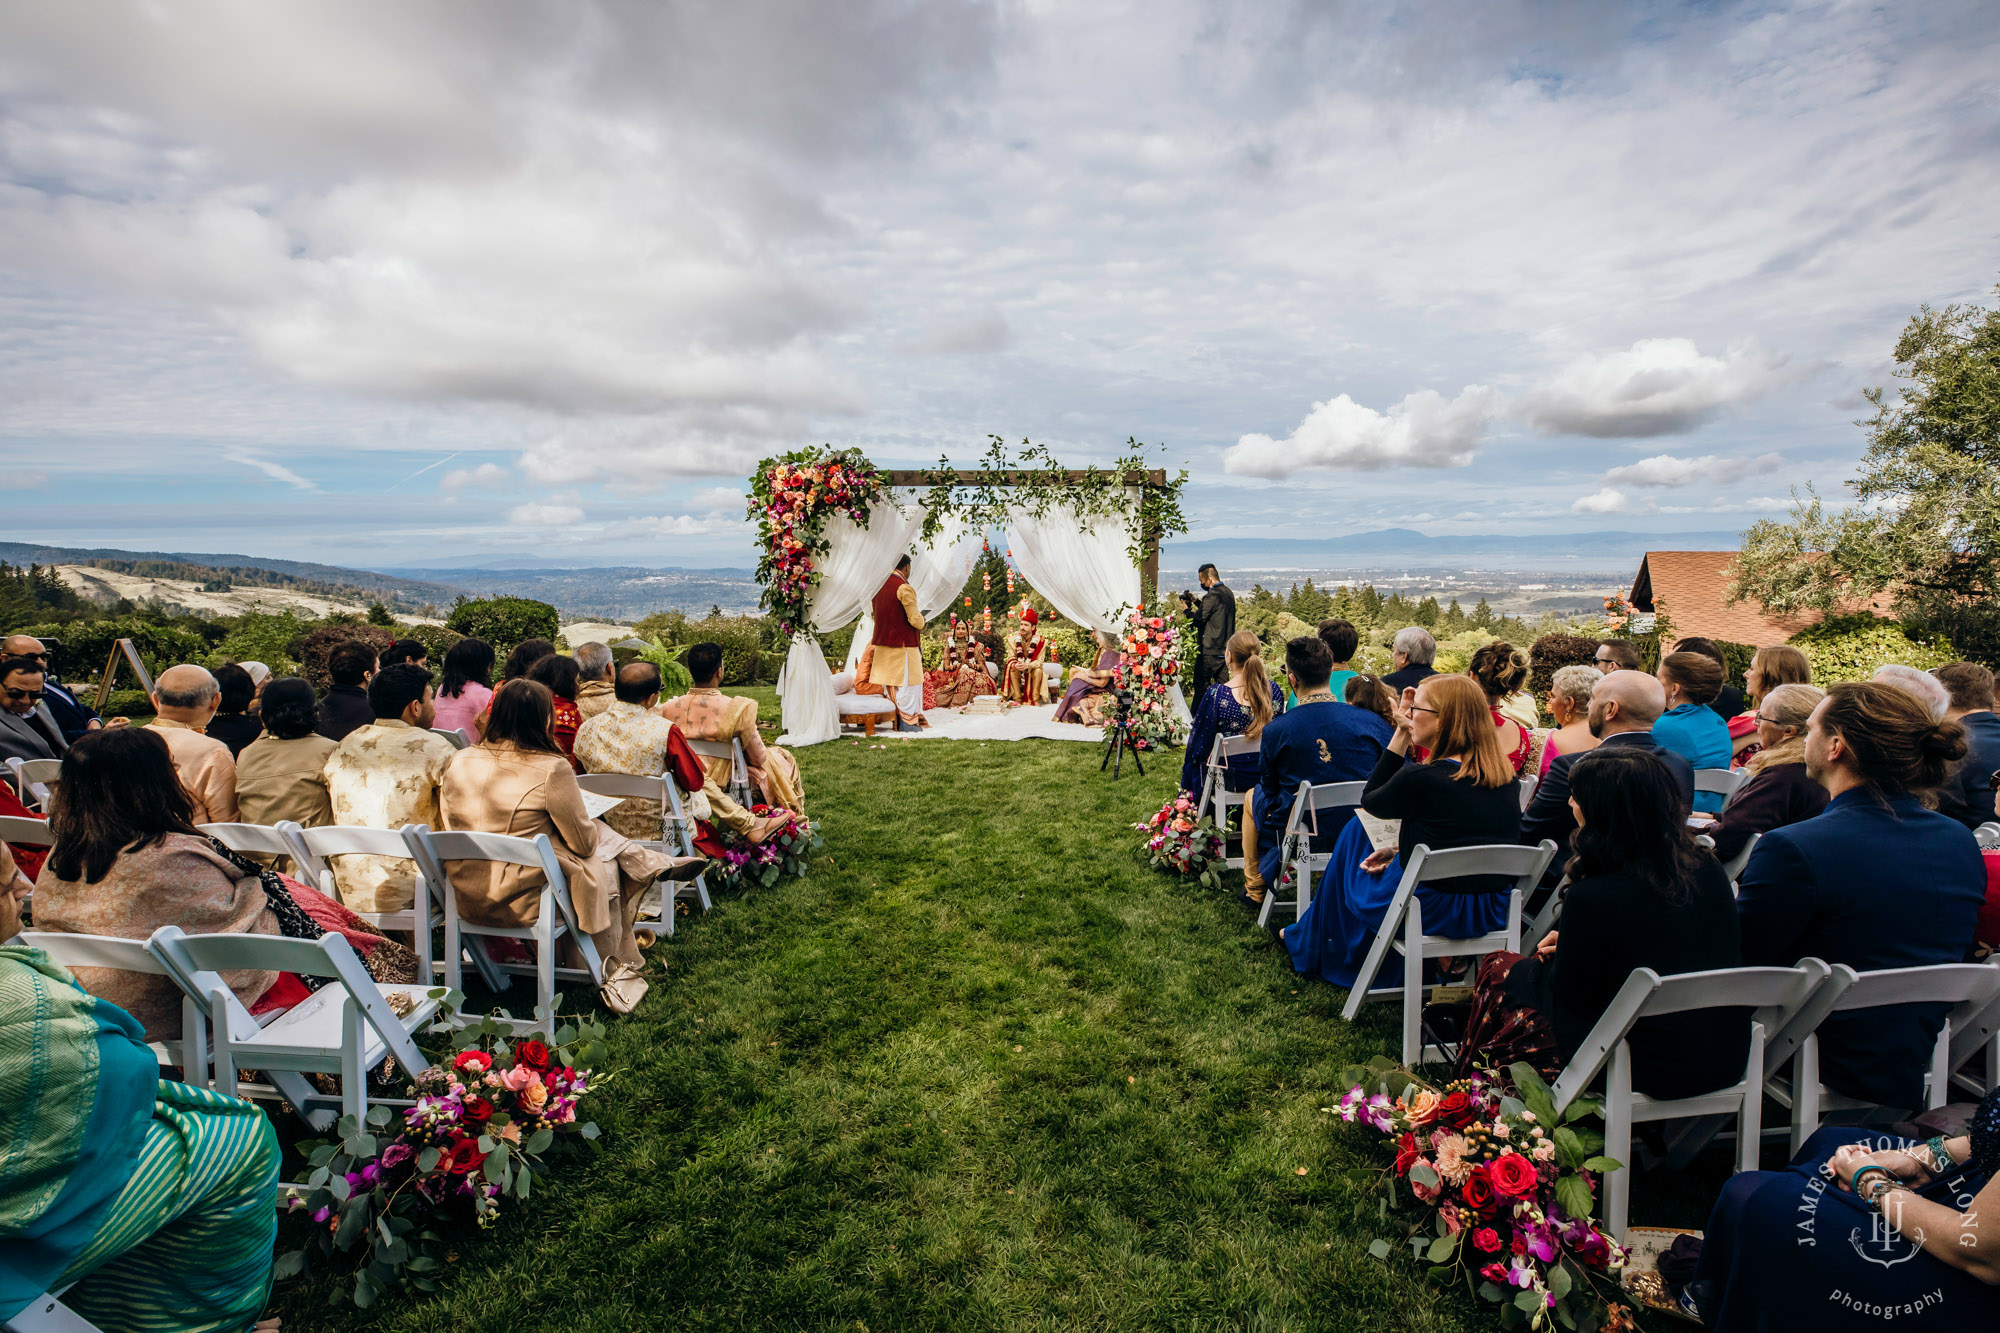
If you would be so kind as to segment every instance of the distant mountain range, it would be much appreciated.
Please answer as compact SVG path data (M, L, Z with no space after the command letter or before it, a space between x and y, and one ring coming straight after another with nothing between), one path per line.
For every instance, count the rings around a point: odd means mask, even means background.
M102 567L133 575L198 581L229 576L233 571L254 570L282 576L276 579L255 579L256 583L344 601L382 600L394 609L413 612L425 605L448 606L461 590L451 586L365 570L235 554L171 552L142 552L105 548L73 548L32 543L0 542L0 560L16 565L78 565Z
M754 570L739 568L698 569L623 567L589 568L435 568L390 571L407 578L448 582L477 596L508 595L533 598L555 604L568 615L633 620L664 610L679 610L697 616L715 607L727 614L750 613L757 609L761 590L754 579Z
M1630 572L1648 550L1735 550L1740 543L1740 530L1651 533L1628 531L1594 531L1522 535L1489 534L1432 536L1404 527L1321 539L1224 538L1170 543L1162 549L1162 569L1190 570L1202 563L1261 570L1288 568L1310 570L1406 568L1419 570L1463 566L1489 569Z

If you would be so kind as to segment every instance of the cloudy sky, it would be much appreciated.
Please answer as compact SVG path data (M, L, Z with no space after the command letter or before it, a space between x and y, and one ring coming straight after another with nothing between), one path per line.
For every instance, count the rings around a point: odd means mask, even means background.
M1193 471L1196 536L1333 535L1399 523L1437 532L1736 529L1810 479L1835 488L1860 451L1861 388L1887 381L1894 333L1918 304L1986 299L2000 273L2000 13L1993 4L1344 3L914 3L885 0L67 2L0 7L0 456L6 539L254 553L377 566L516 554L581 563L742 564L754 559L740 494L756 459L807 442L855 444L884 466L975 459L987 432L1048 443L1074 461L1107 460L1133 435Z

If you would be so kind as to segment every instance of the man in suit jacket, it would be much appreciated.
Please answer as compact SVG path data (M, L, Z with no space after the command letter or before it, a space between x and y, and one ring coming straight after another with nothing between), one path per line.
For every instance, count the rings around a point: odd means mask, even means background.
M1665 690L1656 678L1642 672L1621 670L1604 675L1593 688L1586 722L1602 744L1639 747L1654 752L1669 767L1691 808L1694 791L1693 769L1684 757L1657 745L1650 731L1665 709ZM1546 838L1554 841L1560 850L1545 876L1545 884L1559 882L1576 822L1569 805L1571 791L1570 772L1578 757L1589 750L1556 756L1521 821L1520 841L1531 846Z
M0 759L48 760L61 758L69 747L43 701L45 668L38 658L16 656L0 659Z
M40 640L28 635L13 635L0 642L0 657L29 657L39 659L46 670L43 702L66 742L72 744L88 731L101 728L104 724L95 711L57 680L46 646Z
M1948 690L1952 699L1946 717L1961 724L1969 753L1949 782L1939 790L1938 810L1972 829L1995 818L1994 790L1991 785L1992 775L2000 769L2000 715L1994 714L1995 684L1991 670L1972 662L1956 662L1935 668L1932 673Z
M1970 954L1985 893L1984 862L1972 833L1958 822L1923 807L1919 793L1945 779L1956 727L1934 721L1925 706L1899 687L1875 682L1853 682L1833 686L1809 720L1806 742L1807 772L1832 795L1822 815L1764 833L1740 878L1738 906L1745 966L1789 966L1808 956L1866 971L1961 962ZM1923 1105L1923 1080L1946 1006L1913 1004L1831 1015L1817 1028L1822 1082L1839 1092L1900 1110Z
M1423 680L1437 673L1433 666L1437 649L1435 638L1421 626L1407 626L1397 632L1392 641L1392 671L1382 677L1383 683L1399 696L1403 690L1414 688Z
M1214 564L1203 564L1198 571L1198 579L1205 592L1198 605L1183 593L1184 605L1197 638L1197 650L1191 702L1198 705L1208 686L1227 679L1226 646L1236 627L1236 606L1233 592L1223 584Z
M1298 704L1266 723L1260 737L1260 785L1248 795L1249 813L1245 823L1245 902L1261 905L1264 883L1278 872L1282 838L1299 785L1365 780L1372 771L1394 733L1389 724L1371 711L1335 701L1327 687L1333 662L1331 649L1316 635L1291 639L1286 648L1286 673ZM1330 847L1341 827L1321 825L1313 842L1316 848Z

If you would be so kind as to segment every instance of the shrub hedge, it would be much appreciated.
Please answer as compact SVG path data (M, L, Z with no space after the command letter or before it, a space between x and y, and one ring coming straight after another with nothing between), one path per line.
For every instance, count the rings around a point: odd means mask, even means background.
M1813 682L1823 688L1839 682L1868 679L1879 666L1900 663L1925 670L1957 659L1957 654L1948 640L1921 641L1911 637L1898 622L1862 613L1855 615L1831 617L1795 635L1790 641L1805 653L1813 668Z
M40 639L56 639L61 645L54 658L59 675L79 688L94 688L117 639L130 638L150 673L155 676L168 667L186 662L204 662L210 655L210 643L201 634L174 626L156 624L129 617L31 627L17 631ZM137 687L128 670L121 669L119 685Z
M560 633L560 618L554 606L537 600L510 596L496 596L487 598L462 600L454 605L446 622L448 628L460 636L481 638L491 644L501 660L519 643L532 638L543 638L556 643Z
M1561 668L1572 665L1594 666L1599 640L1593 637L1564 633L1551 633L1538 637L1529 647L1530 671L1527 688L1539 706L1544 704L1552 689L1553 675Z

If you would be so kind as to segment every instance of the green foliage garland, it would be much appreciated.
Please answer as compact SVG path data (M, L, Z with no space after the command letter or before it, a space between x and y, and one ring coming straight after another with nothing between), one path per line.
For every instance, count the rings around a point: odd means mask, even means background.
M1073 509L1079 518L1124 517L1130 538L1128 552L1135 566L1142 565L1149 548L1190 529L1180 500L1189 476L1185 469L1164 485L1138 485L1146 469L1146 446L1128 436L1128 452L1105 470L1092 465L1072 480L1070 471L1048 448L1023 439L1018 456L1010 461L1006 444L1000 436L992 435L974 480L966 483L946 457L924 475L930 489L924 500L923 540L933 541L947 515L955 515L975 529L1003 526L1008 508L1022 508L1039 518L1058 505ZM1133 507L1129 491L1135 488L1141 493L1138 506Z
M812 633L808 615L812 594L821 579L818 560L830 547L823 535L824 522L835 512L845 512L854 523L865 525L874 504L885 496L886 478L856 449L836 450L818 445L761 461L752 477L747 516L758 520L761 555L756 576L763 589L760 602L778 618L782 636Z

